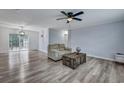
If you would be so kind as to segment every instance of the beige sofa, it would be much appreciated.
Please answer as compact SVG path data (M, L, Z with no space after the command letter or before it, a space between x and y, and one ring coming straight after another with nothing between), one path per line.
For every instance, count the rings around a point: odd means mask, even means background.
M48 45L48 57L55 61L61 60L63 55L64 54L71 53L72 49L70 48L66 48L64 44L52 44Z

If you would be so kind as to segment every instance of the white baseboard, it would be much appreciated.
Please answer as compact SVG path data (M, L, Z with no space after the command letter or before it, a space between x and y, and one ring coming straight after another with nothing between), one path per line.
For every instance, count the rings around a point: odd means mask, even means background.
M114 57L113 59L111 58L107 58L98 56L92 55L86 55L88 56L98 58L107 60L111 61L115 61Z
M0 53L9 53L11 51L9 50L4 50L0 51ZM34 51L34 49L30 49L28 50L21 50L24 51ZM12 51L15 52L20 52L18 51ZM36 50L36 49L35 48L35 50Z
M113 61L117 61L113 58L114 59L110 58L107 58L94 55L87 54L87 56L98 58L108 60ZM4 51L0 51L0 53L8 53L10 51L6 50ZM48 54L48 52L44 50L38 49L38 50L43 52L47 54Z
M47 54L48 54L48 52L44 50L39 49L39 51L43 52Z
M8 53L8 50L3 50L1 51L0 52L1 53Z

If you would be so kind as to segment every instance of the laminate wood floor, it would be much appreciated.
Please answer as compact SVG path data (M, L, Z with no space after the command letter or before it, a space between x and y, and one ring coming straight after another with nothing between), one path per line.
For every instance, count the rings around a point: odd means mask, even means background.
M29 51L31 52L26 51L23 51L19 52L11 52L7 54L0 54L0 82L3 83L80 83L78 82L85 83L115 83L124 82L124 64L121 64L105 60L89 57L87 57L87 62L81 65L77 68L74 70L66 66L62 65L62 61L56 62L53 61L47 58L46 54L43 53L39 51Z

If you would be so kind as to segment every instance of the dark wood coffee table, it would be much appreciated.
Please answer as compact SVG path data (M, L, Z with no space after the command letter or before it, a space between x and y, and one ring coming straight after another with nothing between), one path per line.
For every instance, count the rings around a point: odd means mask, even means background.
M82 64L86 62L86 53L78 53L78 55L75 51L74 53L71 53L63 55L62 60L63 58L63 65L65 65L71 67L73 69L77 68L80 64Z

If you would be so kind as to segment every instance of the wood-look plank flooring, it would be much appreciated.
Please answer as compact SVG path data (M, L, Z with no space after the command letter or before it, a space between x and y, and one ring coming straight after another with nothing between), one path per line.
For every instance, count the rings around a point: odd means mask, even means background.
M23 51L19 52L11 52L7 54L0 54L0 83L123 83L124 81L124 64L122 64L105 60L89 57L87 57L87 62L81 65L77 68L74 70L62 64L62 61L56 62L53 61L47 58L47 55L39 51L29 51L31 52L26 51Z

